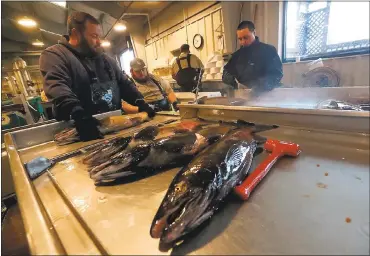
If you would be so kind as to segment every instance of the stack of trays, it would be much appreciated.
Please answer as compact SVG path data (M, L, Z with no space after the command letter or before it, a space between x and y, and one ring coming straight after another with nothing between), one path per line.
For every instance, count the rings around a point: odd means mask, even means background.
M224 61L222 55L221 55L217 53L214 54L208 58L208 61L205 66L205 71L203 75L203 80L209 80L218 79L222 79L223 68L226 63Z

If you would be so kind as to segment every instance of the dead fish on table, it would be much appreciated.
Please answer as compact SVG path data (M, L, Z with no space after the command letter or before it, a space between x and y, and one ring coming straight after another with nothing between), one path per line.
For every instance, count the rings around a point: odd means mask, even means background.
M199 122L191 121L183 121L177 124L165 125L159 128L159 125L154 125L148 126L142 129L133 136L123 137L114 138L109 140L103 141L101 145L94 149L94 151L90 151L83 159L82 162L90 166L91 167L95 167L107 161L109 161L112 156L120 152L124 153L126 149L128 150L134 148L138 143L142 143L144 141L150 141L155 139L159 134L164 133L171 131L171 134L180 133L197 130L203 126Z
M131 114L119 116L115 116L107 117L101 120L100 121L101 125L98 129L103 133L101 134L106 134L121 130L135 126L140 124L149 119L148 115L144 111L136 114ZM77 131L75 127L69 127L54 135L54 141L59 145L64 145L80 141Z
M82 160L83 163L88 165L91 167L99 165L107 161L114 155L127 149L131 148L135 145L143 141L150 140L154 139L157 135L159 131L159 126L149 126L144 128L137 133L133 136L122 137L118 137L108 140L103 141L99 146L86 154Z
M179 171L173 180L155 216L150 229L150 235L154 238L160 238L160 247L166 247L180 241L186 235L192 231L205 221L211 217L218 208L223 199L231 192L234 187L244 180L250 168L254 154L262 152L262 149L257 150L257 144L264 141L260 138L258 142L251 127L233 129L229 132L221 139L201 152L186 166ZM278 126L266 126L264 130L275 128Z
M198 121L190 120L183 120L178 123L168 125L160 128L161 132L163 132L167 130L171 130L172 129L174 133L179 133L189 131L195 131L199 130L208 125L207 123L203 123Z
M55 133L54 140L58 145L65 145L80 141L77 130L74 128L65 128L60 132L56 134Z
M134 175L143 170L149 170L149 172L153 172L157 169L164 168L167 166L177 166L184 161L189 160L196 154L219 139L230 130L233 126L220 125L216 127L205 128L198 132L188 132L176 134L165 138L157 139L153 141L146 141L138 144L131 149L115 155L107 161L95 167L90 170L90 176L97 184L106 181L111 181L118 178Z
M132 137L118 137L101 144L94 151L83 158L82 162L87 165L92 166L98 165L104 162L112 156L126 149L132 139Z

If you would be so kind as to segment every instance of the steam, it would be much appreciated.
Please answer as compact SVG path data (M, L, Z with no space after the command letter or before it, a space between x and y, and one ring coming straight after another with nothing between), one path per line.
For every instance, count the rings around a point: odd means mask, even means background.
M231 89L227 91L227 99L225 103L218 103L216 98L213 102L210 98L210 104L221 105L243 106L258 107L287 108L298 109L327 109L331 101L341 102L339 106L347 105L351 107L355 110L359 109L361 107L351 104L359 104L351 99L349 93L339 93L331 88L277 88L270 91L258 93L254 93L244 85L239 84L239 90L235 90Z

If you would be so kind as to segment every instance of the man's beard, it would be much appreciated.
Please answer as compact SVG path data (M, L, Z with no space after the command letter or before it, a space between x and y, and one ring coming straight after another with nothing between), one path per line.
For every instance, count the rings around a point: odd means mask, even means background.
M133 79L138 82L140 83L144 83L148 81L148 76L147 76L144 78L138 78L135 76L133 76Z
M102 49L98 49L96 50L94 49L90 46L85 38L82 35L79 47L81 51L81 53L87 57L95 57L101 55L103 53Z

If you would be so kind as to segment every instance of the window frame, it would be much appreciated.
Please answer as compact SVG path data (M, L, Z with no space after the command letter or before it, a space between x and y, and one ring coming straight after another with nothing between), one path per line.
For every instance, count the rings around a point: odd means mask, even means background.
M319 58L333 58L344 57L360 55L369 55L370 53L370 47L366 49L361 49L357 50L353 49L351 49L350 53L348 50L333 52L320 54L316 55L312 55L308 57L302 57L301 56L300 61L308 61L315 60ZM287 16L288 1L283 1L283 6L282 33L282 61L283 63L287 63L296 62L296 58L286 58L286 48Z

